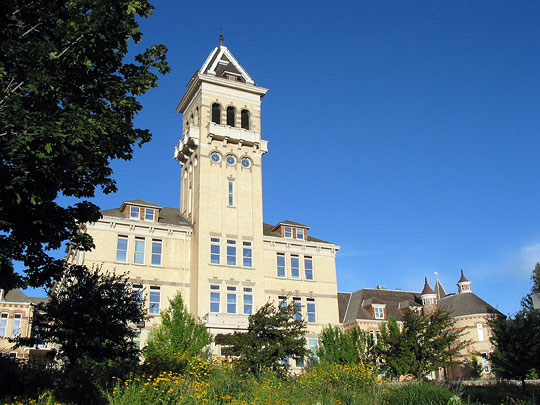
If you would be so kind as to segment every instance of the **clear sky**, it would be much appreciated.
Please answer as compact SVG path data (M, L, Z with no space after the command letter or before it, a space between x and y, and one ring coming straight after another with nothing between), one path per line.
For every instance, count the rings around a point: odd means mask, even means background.
M345 292L378 285L420 292L425 275L433 286L436 271L447 292L455 290L461 268L472 282L472 291L506 314L518 311L520 298L530 291L530 274L540 255L540 6L538 1L336 1L235 1L178 2L157 0L154 15L141 23L145 41L131 50L154 43L166 43L172 72L160 80L160 86L141 98L144 108L136 124L153 132L153 140L136 151L132 162L113 162L119 193L94 199L104 209L119 207L122 201L139 198L170 207L179 207L180 166L173 158L173 148L180 138L181 116L174 110L190 78L218 43L219 27L223 27L225 43L258 85L270 88L262 103L262 136L269 141L269 153L263 157L264 217L271 224L287 219L310 225L310 235L341 245L337 258L338 289Z

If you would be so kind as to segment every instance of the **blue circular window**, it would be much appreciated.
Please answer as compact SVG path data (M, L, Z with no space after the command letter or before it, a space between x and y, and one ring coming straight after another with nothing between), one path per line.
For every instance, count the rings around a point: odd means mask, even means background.
M241 163L244 168L249 168L251 166L251 162L249 158L245 157L243 159L242 157Z
M236 158L232 155L228 155L226 158L226 160L227 164L232 165L234 165L236 162Z
M215 163L219 163L221 159L221 157L219 153L217 152L213 152L210 157L211 157L211 160Z

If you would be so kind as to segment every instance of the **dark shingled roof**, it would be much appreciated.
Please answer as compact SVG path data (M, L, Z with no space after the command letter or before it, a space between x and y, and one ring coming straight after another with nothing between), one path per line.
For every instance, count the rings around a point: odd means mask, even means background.
M184 217L180 215L180 212L178 208L161 207L159 214L158 223L181 226L192 226ZM103 216L114 217L116 218L127 219L123 213L117 208L113 209L105 210L101 211ZM132 200L135 201L143 201L141 200ZM154 205L158 208L160 206ZM138 220L132 220L138 222Z
M351 293L344 293L338 292L338 305L339 319L340 323L342 323L348 306L351 295Z
M429 285L426 276L425 280L425 284L422 293L421 291L421 295L428 294L437 294L433 290Z
M7 292L4 297L3 301L9 302L13 302L28 303L36 304L47 301L49 299L45 297L30 297L28 296L18 289L14 289Z
M274 227L276 226L265 223L263 223L263 235L267 236L271 236L281 238L283 238L281 234L272 230L272 229L276 228ZM308 235L307 241L308 240L309 241L323 243L333 243L316 238L312 237Z
M471 292L449 295L443 298L439 302L439 307L444 310L450 313L451 317L480 314L493 314L502 315L502 313Z
M437 295L437 298L443 298L447 295L442 285L438 279L437 280L435 286L435 291Z
M153 203L145 201L146 200L137 199L136 200L132 200L124 201L123 205L126 204L132 204L145 206L158 208L162 208L162 207Z
M288 220L284 220L286 221L282 221L277 225L275 227L279 226L281 224L289 225L306 228L311 228L307 225L296 222Z
M343 323L352 321L359 319L373 320L373 317L363 305L366 301L371 300L374 302L386 304L386 309L387 317L393 317L398 320L402 320L403 314L400 308L400 303L408 300L408 306L422 306L419 293L396 290L374 289L363 289L352 293L348 293L350 297L348 304L348 310L341 316L341 305L345 305L340 303L340 319ZM339 295L345 293L338 293L338 304L339 302ZM344 295L341 299L345 299Z
M458 282L458 283L465 282L469 282L469 280L465 277L462 268L461 271L461 277Z

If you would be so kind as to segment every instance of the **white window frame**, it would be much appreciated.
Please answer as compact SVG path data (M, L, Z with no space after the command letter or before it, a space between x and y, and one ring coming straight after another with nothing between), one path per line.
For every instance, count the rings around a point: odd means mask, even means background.
M20 335L21 330L22 318L22 313L14 313L13 317L12 328L11 338L15 338Z
M119 263L127 263L128 255L129 239L127 235L117 235L116 261L115 259L115 261ZM121 240L126 242L125 243L125 250L121 249L120 250L119 244ZM124 260L119 260L119 255L120 251L124 253Z
M152 239L151 248L151 263L149 263L153 266L161 267L162 266L163 246L163 240L159 239ZM154 252L154 246L159 247L159 252ZM154 263L154 262L155 257L159 259L159 263Z
M242 241L242 263L243 267L252 268L253 266L253 245L251 241Z
M145 218L144 216L145 221L150 221L154 222L155 220L155 216L156 210L152 208L145 208ZM149 219L149 212L151 212L151 216Z
M234 180L228 180L228 207L233 207L235 206L234 195Z
M160 304L161 300L161 288L158 286L150 286L149 301L149 313L152 314L160 314L160 310L161 306ZM157 293L158 300L155 299Z
M312 281L314 280L313 263L313 257L309 256L304 256L304 270L305 280ZM309 272L310 276L308 278L308 272ZM308 262L309 264L309 269L308 266Z
M307 298L306 300L306 304L307 322L310 323L317 323L316 312L316 306L315 299L313 298Z
M374 305L373 307L374 311L374 315L375 319L385 319L384 314L384 306L376 306Z
M305 238L305 230L302 228L296 228L296 239L304 240Z
M6 337L7 335L7 327L9 319L9 313L6 312L2 312L0 315L0 337Z
M281 308L287 306L287 296L278 296L278 307Z
M140 219L140 207L132 206L129 207L130 214L129 217L131 219Z
M226 262L227 266L237 266L237 241L233 239L227 239L226 242ZM231 254L232 250L234 250L234 254Z
M485 335L482 323L477 323L477 329L478 341L483 342L481 341L485 341Z
M144 237L135 237L134 251L133 256L133 262L134 264L143 265L145 264L145 257L146 241ZM142 262L137 261L137 255L141 255L142 253ZM141 250L137 250L138 248L138 243L142 242L142 252ZM140 244L139 247L140 249Z
M291 255L290 258L291 274L291 278L294 279L300 279L300 257L297 255ZM295 260L297 264L295 267L293 264Z
M141 307L144 305L144 288L142 284L133 284L132 287L132 295L136 296L139 298Z
M288 226L285 226L284 229L284 237L287 238L292 238L293 236L292 227Z
M237 290L236 286L227 286L226 288L227 292L226 295L227 293L226 300L227 298L226 310L228 314L236 314L237 312L237 294L236 290Z
M297 308L297 312L294 315L294 319L297 320L302 320L302 301L300 297L293 297L293 305Z
M220 287L221 286L216 284L212 284L210 285L209 308L209 312L212 313L219 313L221 308L220 302L221 300ZM212 310L212 304L217 304L217 311Z
M249 315L253 314L253 289L250 287L244 287L243 290L243 311L244 315ZM248 296L249 298L249 302L247 302L248 300Z
M487 356L487 353L483 352L481 353L483 368L484 373L487 374L491 373L491 366L489 360Z
M210 240L210 263L213 264L217 264L217 265L221 264L221 239L218 237L211 237ZM213 247L217 247L217 252L213 252ZM217 261L213 261L216 259L217 257Z
M286 255L283 253L277 253L276 256L276 265L277 277L280 278L286 278ZM283 275L280 275L280 269L283 269ZM280 262L280 258L282 259L283 263L283 264L281 267Z

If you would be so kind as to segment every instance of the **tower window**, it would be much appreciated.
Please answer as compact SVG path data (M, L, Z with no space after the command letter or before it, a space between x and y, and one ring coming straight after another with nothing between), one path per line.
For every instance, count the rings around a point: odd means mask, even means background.
M235 126L235 108L231 106L230 106L228 107L227 108L227 125L233 127Z
M221 124L221 108L219 104L218 103L214 103L213 105L212 103L212 122L216 123L217 124Z
M249 130L250 128L249 122L250 120L250 115L248 110L244 109L241 112L241 128Z

